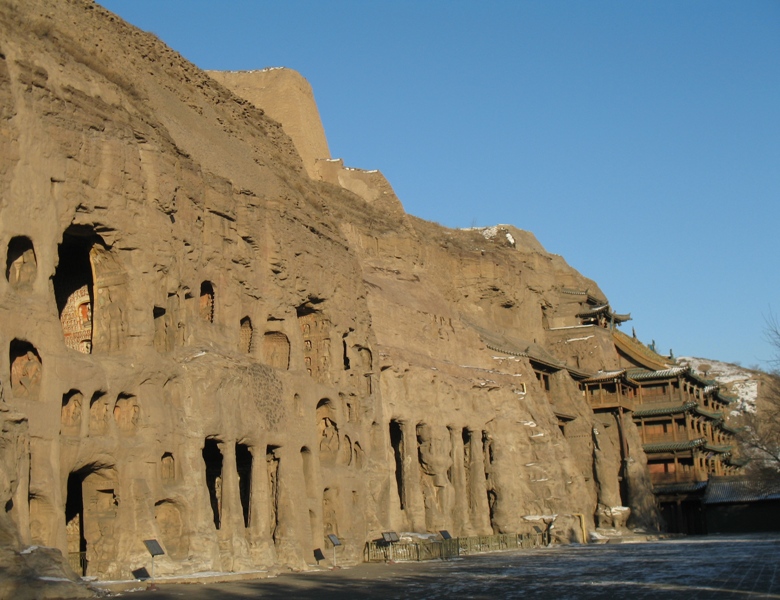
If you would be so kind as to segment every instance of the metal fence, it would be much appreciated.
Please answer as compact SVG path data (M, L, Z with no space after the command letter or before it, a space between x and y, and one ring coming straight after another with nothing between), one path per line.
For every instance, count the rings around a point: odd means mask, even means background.
M364 562L409 561L418 561L436 559L444 559L478 553L491 552L521 548L531 548L544 546L543 534L501 534L455 538L447 540L438 540L420 539L415 541L387 542L380 540L367 542L364 551Z

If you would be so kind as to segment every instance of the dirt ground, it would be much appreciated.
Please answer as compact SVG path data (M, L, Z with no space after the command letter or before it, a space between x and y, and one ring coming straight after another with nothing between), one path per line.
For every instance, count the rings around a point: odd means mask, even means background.
M685 599L780 598L780 534L689 538L637 544L609 544L598 546L571 546L474 556L448 561L393 564L364 564L334 571L284 575L270 579L206 585L160 585L158 590L122 594L130 600L219 599L236 600L245 598L323 600L368 598L391 599L414 598L451 598L498 599L511 598L576 599L615 598L680 600Z

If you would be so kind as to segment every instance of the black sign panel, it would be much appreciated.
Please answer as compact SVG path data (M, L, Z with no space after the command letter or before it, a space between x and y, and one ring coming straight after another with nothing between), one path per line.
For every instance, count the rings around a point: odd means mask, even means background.
M342 545L338 537L334 534L328 534L327 536L330 541L333 545L334 547Z
M384 541L390 543L394 542L398 542L401 540L396 532L383 532L382 535Z
M165 553L159 543L155 538L150 540L145 540L143 541L148 551L153 557L156 556L164 555Z

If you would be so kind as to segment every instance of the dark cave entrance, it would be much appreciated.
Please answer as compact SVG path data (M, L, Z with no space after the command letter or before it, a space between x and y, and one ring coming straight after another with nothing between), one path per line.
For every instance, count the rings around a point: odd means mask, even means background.
M235 448L236 458L236 467L239 479L239 492L244 523L244 526L248 528L250 524L251 512L252 474L253 457L248 445L237 443Z
M219 441L213 438L206 438L202 454L205 465L206 482L208 490L210 503L212 510L214 523L217 530L219 530L221 526L222 492L222 480L223 456L219 448Z
M401 511L405 509L405 496L403 470L403 459L404 443L402 427L400 421L392 420L389 425L390 440L393 451L395 466L395 476Z

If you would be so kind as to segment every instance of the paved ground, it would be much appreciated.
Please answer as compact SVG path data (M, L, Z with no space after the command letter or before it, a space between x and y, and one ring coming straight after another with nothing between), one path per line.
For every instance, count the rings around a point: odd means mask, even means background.
M642 600L662 598L666 600L706 600L780 598L780 536L711 536L635 544L611 544L595 546L570 546L481 555L443 562L360 565L331 572L285 575L271 579L207 585L160 585L158 591L125 593L127 600L221 599L232 600L255 598L278 600L328 600L361 598L384 599L424 598L429 599L461 598L490 599L537 598L558 600L608 598Z

